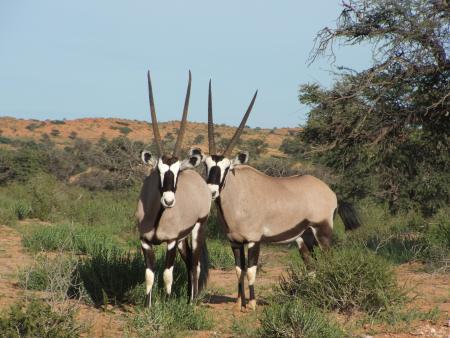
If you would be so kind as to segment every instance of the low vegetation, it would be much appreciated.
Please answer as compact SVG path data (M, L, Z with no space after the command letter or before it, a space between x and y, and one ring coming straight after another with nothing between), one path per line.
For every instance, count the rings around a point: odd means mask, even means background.
M63 313L53 310L49 304L42 300L36 299L30 299L32 300L22 301L12 306L7 313L3 314L0 318L0 331L2 336L7 337L59 337L64 338L79 337L85 331L83 327L75 322L75 311L67 311Z
M403 294L398 286L391 266L384 259L365 249L354 247L340 247L328 252L317 252L314 267L314 272L308 271L303 264L291 267L287 275L280 283L278 295L287 299L296 298L301 299L307 303L326 310L336 310L340 312L363 311L372 315L386 311L390 308L397 305L403 301Z
M346 337L348 336L343 329L328 316L318 309L304 303L297 299L280 302L275 302L270 306L264 309L263 313L260 319L261 326L258 332L258 336L265 337L290 337L294 338L299 337L318 338L327 337L331 338Z

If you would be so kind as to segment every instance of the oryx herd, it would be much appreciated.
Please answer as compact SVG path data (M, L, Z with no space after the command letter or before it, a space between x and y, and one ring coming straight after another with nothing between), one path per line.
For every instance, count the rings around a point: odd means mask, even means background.
M167 243L167 248L163 277L166 293L170 296L173 279L173 269L177 248L186 265L188 273L188 288L189 300L194 299L206 283L208 275L208 263L205 233L205 228L212 201L216 204L219 220L230 242L233 251L238 282L238 301L243 309L246 305L244 281L246 275L249 288L249 305L254 310L256 306L254 286L261 243L297 243L301 255L306 264L310 265L309 253L313 242L317 241L322 250L330 247L334 216L337 210L347 230L356 228L361 225L354 209L350 204L338 201L336 195L323 181L308 175L299 175L288 177L271 177L246 164L250 155L246 152L239 152L233 159L232 152L237 143L256 100L256 91L241 122L223 154L217 152L214 139L211 80L209 84L208 99L208 133L209 155L204 154L199 148L191 149L186 159L179 158L186 126L191 87L191 76L190 72L182 119L175 146L172 155L164 150L158 127L150 73L148 72L148 85L151 119L157 155L145 150L140 154L144 163L153 167L150 175L144 180L139 199L136 213L141 244L146 266L145 274L146 290L145 306L151 306L151 293L154 280L155 260L153 245ZM202 163L206 169L204 178L193 169ZM245 255L245 244L249 250L247 262Z

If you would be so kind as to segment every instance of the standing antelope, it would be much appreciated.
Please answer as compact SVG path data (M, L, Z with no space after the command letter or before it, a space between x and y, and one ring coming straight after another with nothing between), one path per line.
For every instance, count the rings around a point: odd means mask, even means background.
M207 183L218 209L219 218L224 226L234 254L238 283L238 300L241 304L241 308L245 308L244 273L248 277L250 306L255 310L256 304L254 286L261 242L278 243L287 243L295 241L306 264L309 260L308 249L301 236L305 231L310 229L320 246L325 249L330 246L334 215L337 209L347 230L358 227L360 223L352 206L347 203L338 203L335 193L322 181L310 175L285 177L270 177L250 166L244 165L248 160L248 152L240 152L234 159L230 160L230 155L240 136L256 99L256 92L237 130L222 155L218 155L215 147L212 108L211 82L210 80L208 100L208 128L209 156L202 156L207 172ZM248 269L246 268L244 244L248 244Z
M191 151L189 158L182 161L178 158L185 131L191 87L191 75L189 71L189 79L182 118L178 135L173 154L169 155L164 152L158 127L151 84L150 72L148 72L148 87L152 125L157 152L157 158L148 151L142 151L141 156L144 163L149 164L153 167L152 172L144 181L140 194L136 215L138 222L138 228L146 266L145 276L146 284L146 293L145 306L151 307L151 292L154 280L155 258L152 246L163 242L167 243L167 249L163 277L166 293L170 296L173 278L173 268L177 247L187 267L188 275L188 287L189 301L197 296L198 292L206 283L208 272L208 264L204 230L204 226L210 211L211 201L211 194L202 177L196 172L192 170L187 170L199 164L201 160L201 154ZM192 247L190 247L187 236L192 234Z

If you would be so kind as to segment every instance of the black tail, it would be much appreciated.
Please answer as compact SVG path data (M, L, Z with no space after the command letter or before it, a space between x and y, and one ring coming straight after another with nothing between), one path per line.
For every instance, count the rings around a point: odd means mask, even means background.
M205 241L202 248L200 256L200 265L201 267L199 279L199 284L198 289L199 287L199 292L207 285L207 281L209 276L209 255L207 247L206 241Z
M345 230L353 230L361 226L362 224L359 217L357 212L353 205L347 202L343 202L341 200L338 204L338 213L342 220L344 224L345 228Z

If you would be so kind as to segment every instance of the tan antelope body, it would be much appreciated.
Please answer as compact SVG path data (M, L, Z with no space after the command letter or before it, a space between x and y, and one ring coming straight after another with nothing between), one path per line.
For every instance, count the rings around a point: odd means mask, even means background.
M271 177L247 165L236 165L226 176L224 186L221 190L219 203L221 212L225 220L227 235L231 241L240 242L286 242L296 240L309 225L328 223L332 225L333 216L337 206L337 199L335 193L323 182L313 176Z
M146 266L145 274L146 286L145 306L149 307L151 303L151 295L155 271L155 257L152 246L167 242L167 249L163 277L167 294L170 295L173 281L173 270L177 247L187 267L188 275L188 289L189 301L197 296L198 292L206 283L208 275L208 265L204 229L211 206L211 194L205 182L197 172L190 170L201 162L201 154L191 152L189 158L182 161L178 158L186 126L191 84L191 75L189 71L189 79L184 108L179 131L173 154L169 155L164 152L158 127L151 83L150 72L148 74L149 98L153 132L158 156L154 156L148 151L143 151L141 155L143 162L152 166L152 172L144 181L141 190L136 213L142 249ZM187 239L191 234L191 246Z
M245 308L244 274L247 275L250 294L250 304L254 309L256 305L254 286L261 242L286 243L296 241L303 259L310 266L309 249L312 235L322 248L329 248L331 241L334 215L337 209L347 230L358 227L360 223L352 206L347 203L338 203L335 193L322 181L310 175L278 178L268 176L254 168L244 164L248 161L248 153L239 153L232 161L229 157L243 130L256 98L256 92L236 132L222 155L217 154L214 139L214 128L212 114L212 98L210 81L208 100L208 126L209 156L203 156L206 169L208 186L218 208L218 213L231 244L234 256L238 281L238 300ZM244 245L248 243L248 270L246 265ZM302 239L303 234L307 235L309 244Z
M152 244L158 244L162 242L169 242L182 240L190 234L195 224L207 218L210 211L211 201L211 194L202 177L196 172L192 170L187 170L179 172L177 192L175 193L176 203L175 207L161 209L159 186L159 176L156 170L153 170L151 174L145 179L142 187L136 214L140 236Z

